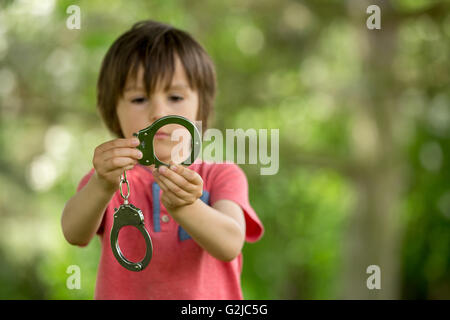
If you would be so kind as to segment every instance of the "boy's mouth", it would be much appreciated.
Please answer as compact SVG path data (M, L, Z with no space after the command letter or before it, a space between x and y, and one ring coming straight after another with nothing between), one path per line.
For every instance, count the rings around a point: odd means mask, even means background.
M155 134L154 138L159 139L165 139L171 136L167 133L160 131L159 131Z

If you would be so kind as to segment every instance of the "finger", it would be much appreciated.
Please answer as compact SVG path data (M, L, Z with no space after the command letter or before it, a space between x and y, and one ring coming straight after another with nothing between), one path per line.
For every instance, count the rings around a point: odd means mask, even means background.
M169 191L169 188L163 183L165 182L163 182L155 175L154 174L154 178L157 183L164 192Z
M186 200L193 197L192 195L184 190L178 186L165 176L160 175L159 174L158 179L163 182L168 189L169 190L177 196L183 199L187 199Z
M123 139L116 139L108 141L98 146L96 149L99 152L104 152L111 149L115 148L132 147L136 147L140 144L139 139L135 138Z
M111 171L107 173L107 175L113 177L117 177L118 180L116 181L120 182L120 178L123 173L127 170L131 170L134 166L130 165L131 166L127 166L116 169Z
M182 189L174 183L167 178L160 174L157 177L159 181L162 181L167 188L169 190L178 196L182 198L188 198L191 196L190 193L187 192Z
M187 168L182 165L178 165L172 164L170 167L171 170L177 173L183 177L188 181L196 185L200 185L204 182L203 181L200 175L196 172Z
M183 177L174 171L165 167L160 167L158 171L159 174L167 178L172 182L178 186L178 187L183 189L189 192L195 191L197 188L197 186L188 181Z
M102 174L108 181L115 181L117 187L119 185L121 177L125 170L131 170L132 168L132 166L127 166L122 168L121 168Z
M117 158L112 158L107 161L106 160L105 167L106 172L116 170L116 169L132 165L134 166L137 162L138 161L128 157L115 157Z
M113 149L107 150L107 151L103 153L103 157L104 161L106 161L112 158L117 157L128 157L136 159L141 159L143 155L141 151L135 148L115 148Z
M178 207L187 203L186 201L177 197L176 195L169 191L165 192L164 191L162 195L161 196L161 200L163 203L167 203L168 202L170 206L174 207Z

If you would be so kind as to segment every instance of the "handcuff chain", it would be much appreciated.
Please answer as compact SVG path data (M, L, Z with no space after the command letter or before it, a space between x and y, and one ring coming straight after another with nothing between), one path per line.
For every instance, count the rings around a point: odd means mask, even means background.
M122 178L122 174L121 176L121 180L119 185L120 193L122 197L124 200L124 204L128 204L128 200L130 193L130 189L128 181L126 175L126 170L125 170ZM125 183L127 186L127 193L125 196L123 193L122 187L122 183Z

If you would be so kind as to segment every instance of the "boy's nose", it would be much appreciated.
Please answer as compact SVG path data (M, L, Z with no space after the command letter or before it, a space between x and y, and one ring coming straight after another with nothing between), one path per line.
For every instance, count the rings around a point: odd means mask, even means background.
M167 115L169 115L168 114L165 107L164 107L163 103L153 103L153 104L150 109L150 113L149 117L151 122L153 123L155 121Z

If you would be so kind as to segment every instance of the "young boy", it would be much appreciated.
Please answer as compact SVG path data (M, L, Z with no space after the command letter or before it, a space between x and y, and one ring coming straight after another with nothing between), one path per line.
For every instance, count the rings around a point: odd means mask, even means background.
M109 130L118 138L99 145L94 151L93 168L82 179L74 196L66 203L62 216L62 227L65 238L73 245L86 246L95 234L99 235L102 248L95 293L95 299L243 299L240 280L243 259L241 251L244 241L254 242L260 239L264 230L261 222L249 203L247 179L243 171L234 163L207 163L198 160L188 166L174 165L170 158L170 139L162 135L154 145L159 159L173 165L157 168L145 166L136 163L142 156L132 135L165 115L180 115L192 121L201 120L204 129L213 106L216 87L214 65L206 52L188 33L154 21L138 22L115 41L104 58L98 82L97 104L101 115ZM126 170L130 189L129 201L143 212L146 227L152 239L154 252L151 262L142 272L128 271L116 261L110 247L110 231L113 225L114 208L118 208L123 202L119 190L120 175ZM123 227L119 234L119 244L124 255L131 261L139 261L145 255L145 241L137 228Z

